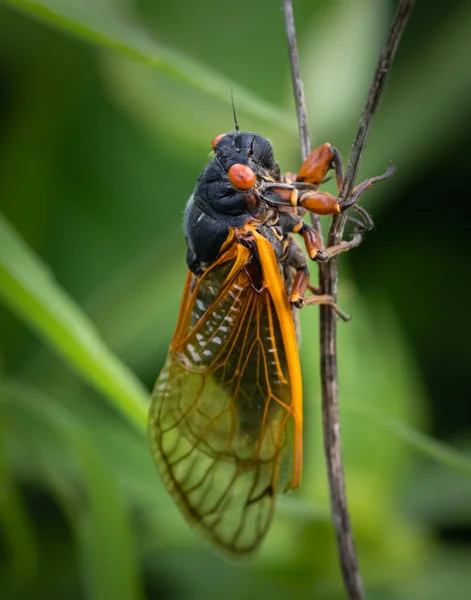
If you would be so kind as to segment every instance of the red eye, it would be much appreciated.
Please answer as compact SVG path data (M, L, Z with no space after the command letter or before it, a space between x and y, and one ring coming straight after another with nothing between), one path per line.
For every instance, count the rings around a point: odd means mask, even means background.
M246 165L240 164L235 164L229 169L228 174L229 178L233 185L240 189L249 189L255 184L256 180L256 176L252 169Z
M211 143L213 150L217 144L226 134L227 133L224 133L220 134L213 139L212 144Z

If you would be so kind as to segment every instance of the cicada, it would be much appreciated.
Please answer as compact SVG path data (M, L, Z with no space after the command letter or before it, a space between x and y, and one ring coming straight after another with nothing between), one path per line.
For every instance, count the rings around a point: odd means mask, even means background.
M302 467L302 380L298 350L297 313L310 286L307 258L292 234L302 237L310 260L326 260L317 231L302 219L306 210L324 215L339 213L355 203L361 193L382 176L360 184L349 199L343 200L317 189L332 167L340 190L343 169L338 151L328 143L311 152L298 173L282 176L270 143L265 137L237 130L214 138L213 155L198 180L186 208L184 221L188 269L177 325L164 366L155 384L149 418L149 436L154 461L166 487L184 514L214 546L234 556L250 553L260 545L272 522L276 495L300 486ZM331 298L319 296L319 302L333 303Z

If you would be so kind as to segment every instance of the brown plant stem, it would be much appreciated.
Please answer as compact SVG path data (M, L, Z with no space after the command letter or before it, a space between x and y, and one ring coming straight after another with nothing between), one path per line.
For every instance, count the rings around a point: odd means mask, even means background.
M283 0L283 5L285 20L285 25L288 43L293 89L298 123L299 135L301 146L302 159L305 160L311 151L311 146L307 121L307 115L303 83L300 75L299 56L297 46L292 0ZM311 212L311 222L323 244L323 236L319 216Z
M328 306L320 306L320 329L322 404L324 443L332 514L337 543L340 564L347 596L351 600L362 600L364 596L363 586L358 564L348 507L342 458L338 389L338 369L336 339L336 315L334 309ZM379 103L386 79L401 37L413 8L414 0L400 0L388 37L380 56L376 70L349 159L341 192L341 198L349 198L353 190L373 118ZM296 42L292 4L291 0L284 0L284 9L291 64L292 75L302 149L304 160L310 148L303 88L299 68L299 60ZM338 285L338 257L334 256L327 263L319 264L321 293L329 295L336 301ZM328 247L338 244L342 241L346 219L346 213L333 218L328 237Z

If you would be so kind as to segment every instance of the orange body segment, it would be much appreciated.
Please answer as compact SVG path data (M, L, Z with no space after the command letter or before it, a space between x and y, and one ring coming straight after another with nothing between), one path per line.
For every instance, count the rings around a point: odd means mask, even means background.
M331 165L334 155L331 144L326 143L312 151L303 163L297 175L297 181L301 181L318 185L322 183Z
M321 215L339 214L341 212L341 208L336 197L326 192L305 192L300 199L300 205L307 210L315 213Z

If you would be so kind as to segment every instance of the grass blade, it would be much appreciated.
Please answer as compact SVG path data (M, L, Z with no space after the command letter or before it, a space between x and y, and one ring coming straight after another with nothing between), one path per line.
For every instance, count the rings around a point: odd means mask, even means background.
M8 566L4 573L4 577L7 585L26 587L34 580L38 564L38 547L33 525L29 516L21 494L12 476L4 451L4 422L0 418L0 529L3 533L5 548L9 557Z
M291 113L260 98L246 89L191 57L157 42L144 27L136 23L129 14L122 14L118 9L105 3L92 1L80 2L60 0L6 0L10 6L97 45L109 48L121 54L142 62L218 100L230 105L230 90L232 89L240 109L262 121L271 123L296 133L296 126L294 117Z
M25 412L39 430L39 440L47 441L46 431L51 432L64 448L65 452L70 452L79 469L78 477L79 483L85 489L87 501L79 494L73 477L64 476L43 461L37 461L37 468L54 490L67 515L78 542L82 563L86 596L92 600L100 600L104 598L122 598L128 600L141 600L142 596L138 579L138 566L133 546L132 533L123 495L115 478L92 441L87 430L75 416L64 407L39 391L22 385L11 384L3 386L1 395L7 415L11 412L18 417L12 422L20 429Z
M415 450L427 457L458 473L467 477L471 477L471 458L458 451L444 443L434 439L410 427L398 420L373 407L358 403L357 401L341 403L345 409L362 417L366 418L382 429L401 439Z
M4 218L0 214L0 295L15 313L38 332L46 341L62 354L79 373L112 401L112 405L123 413L129 421L142 430L145 428L147 409L147 393L128 368L117 359L104 344L94 326L57 283L46 268L28 247Z

